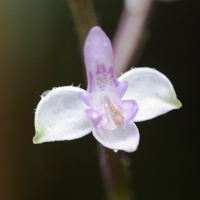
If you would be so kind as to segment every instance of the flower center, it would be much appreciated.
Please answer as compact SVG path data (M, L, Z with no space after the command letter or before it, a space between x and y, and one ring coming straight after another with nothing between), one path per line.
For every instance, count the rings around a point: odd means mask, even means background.
M107 96L105 98L104 96L104 101L102 110L103 116L101 124L103 127L104 128L108 130L112 130L117 128L119 126L124 122L124 118L123 116L116 108Z

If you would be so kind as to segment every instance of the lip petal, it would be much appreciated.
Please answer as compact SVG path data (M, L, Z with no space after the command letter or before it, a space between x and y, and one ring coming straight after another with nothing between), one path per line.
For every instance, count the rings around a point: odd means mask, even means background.
M103 145L108 148L115 150L123 150L127 152L131 152L136 151L139 143L139 139L140 137L139 132L136 125L132 122L129 122L125 129L123 124L117 128L113 130L109 130L101 129L101 132L99 132L95 129L92 131L95 138Z
M126 91L128 86L128 82L119 83L116 77L114 69L114 58L112 46L110 40L103 30L100 27L96 26L90 29L90 31L87 36L84 46L84 57L87 74L88 86L86 93L79 93L79 97L84 103L90 107L96 107L99 102L100 97L107 96L111 96L116 99L121 99Z
M88 82L88 87L87 91L91 93L91 92L100 91L104 91L108 84L109 85L114 86L112 87L118 86L119 82L116 78L114 71L114 58L113 51L110 39L108 37L105 33L100 27L96 26L92 28L91 29L87 36L84 46L84 57L87 74Z

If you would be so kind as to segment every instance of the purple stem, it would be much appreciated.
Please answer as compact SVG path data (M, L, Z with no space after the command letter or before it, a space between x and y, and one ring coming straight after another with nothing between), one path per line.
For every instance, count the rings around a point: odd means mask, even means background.
M143 46L146 40L146 24L153 2L153 0L137 0L135 4L135 7L129 8L125 8L122 13L121 17L115 36L113 40L113 46L115 58L115 71L118 77L121 73L122 73L126 71L130 65L130 61L134 62L138 56L142 46Z
M107 148L99 144L100 162L102 170L104 180L106 184L107 196L109 200L133 200L134 196L133 189L131 189L131 178L129 168L129 161L124 151L118 151L116 154L114 151Z
M73 16L75 22L76 30L78 36L81 49L82 51L85 39L89 31L93 26L97 25L96 16L94 11L93 4L91 0L66 0L64 1L68 2L72 12Z
M94 11L93 2L90 0L65 0L69 5L69 6L71 9L75 24L75 26L78 38L79 39L80 49L82 51L85 39L89 31L93 26L97 25L96 16ZM87 78L85 69L84 65L83 56L82 58L84 79L86 84L87 84Z

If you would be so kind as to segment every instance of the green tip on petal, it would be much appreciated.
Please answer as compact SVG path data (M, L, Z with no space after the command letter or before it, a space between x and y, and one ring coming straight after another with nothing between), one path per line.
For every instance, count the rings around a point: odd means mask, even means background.
M174 109L178 109L182 107L182 103L176 98L176 100L172 103L171 101L170 104L174 105Z
M166 101L164 102L171 104L169 105L173 106L173 109L178 109L182 107L182 103L177 99L177 96L175 91L173 87L173 85L171 89L172 89L172 90L165 99L162 99Z
M35 129L36 133L33 139L33 144L37 144L45 142L68 140L76 139L85 136L91 132L92 128L86 117L84 111L88 108L79 98L77 93L86 91L78 87L68 86L60 87L47 92L49 93L41 96L42 98L39 103L36 109L35 116Z
M33 138L33 144L39 144L40 142L39 141L40 137L37 135L36 134Z
M182 107L182 103L177 99L176 105L177 103L177 109L181 108Z
M36 133L34 137L33 138L33 142L34 144L38 144L42 143L42 139L45 135L45 131L44 130L42 131L38 131L38 129L35 123L35 131Z

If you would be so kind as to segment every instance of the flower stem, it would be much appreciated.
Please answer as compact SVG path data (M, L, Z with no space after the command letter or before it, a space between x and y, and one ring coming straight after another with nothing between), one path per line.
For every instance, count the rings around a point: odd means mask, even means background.
M99 144L100 162L102 169L103 175L106 185L107 192L107 196L109 200L132 200L133 198L133 191L131 190L130 183L130 181L129 162L125 152L123 151L119 151L115 153L114 151L107 148Z
M127 5L124 9L122 13L120 21L115 35L113 41L113 46L115 58L115 71L117 75L118 76L127 70L134 61L134 64L137 58L138 58L141 51L147 39L148 31L147 33L147 28L146 26L148 17L152 7L153 3L154 0L136 0L134 4L136 4L135 5L131 7Z
M81 48L82 49L85 39L89 31L93 26L97 25L95 12L94 11L93 4L91 0L64 0L68 2L70 7L72 11L73 17L75 22L76 30L78 35L79 41Z
M79 41L81 51L82 51L85 39L89 31L93 26L97 25L96 15L95 14L93 6L93 2L90 0L66 0L64 1L68 2L69 6L71 9L75 24L77 34ZM87 83L87 78L85 69L84 64L83 55L82 57L82 61L83 71L85 83Z

